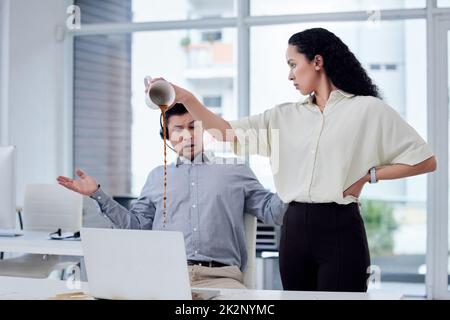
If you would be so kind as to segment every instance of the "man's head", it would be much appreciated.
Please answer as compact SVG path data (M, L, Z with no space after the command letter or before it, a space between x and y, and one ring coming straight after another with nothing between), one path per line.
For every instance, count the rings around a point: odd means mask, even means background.
M193 160L196 155L203 151L203 130L198 121L195 121L183 104L178 103L166 111L166 117L167 129L166 133L168 139L179 156L182 156L188 159ZM163 138L163 130L161 127L160 134L161 138Z

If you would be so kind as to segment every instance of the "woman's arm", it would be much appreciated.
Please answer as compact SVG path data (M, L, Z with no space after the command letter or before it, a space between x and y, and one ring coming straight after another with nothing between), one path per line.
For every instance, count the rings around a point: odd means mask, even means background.
M436 158L433 156L413 166L401 164L396 164L378 167L376 171L376 176L377 180L389 180L396 179L418 175L435 171L437 167L437 163ZM370 180L370 175L368 180Z
M234 141L235 137L234 131L228 121L225 120L219 116L207 109L193 94L189 93L184 99L180 101L188 110L195 120L200 120L204 129L208 131L213 137L220 141L227 141L231 142ZM181 88L174 86L177 92Z
M377 167L376 174L377 181L384 180L390 180L408 177L418 175L435 171L437 167L437 163L436 158L433 156L413 166L402 164L395 164ZM359 198L361 192L365 184L370 181L370 175L369 173L356 182L346 190L344 192L344 197L350 195Z

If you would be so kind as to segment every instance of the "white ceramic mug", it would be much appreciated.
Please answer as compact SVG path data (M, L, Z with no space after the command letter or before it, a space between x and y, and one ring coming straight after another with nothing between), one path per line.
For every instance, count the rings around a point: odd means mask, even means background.
M148 90L145 97L145 101L148 107L152 109L159 110L160 106L164 105L170 108L173 104L175 100L175 91L172 85L168 82L162 79L156 81L151 83L152 78L148 76L143 80Z

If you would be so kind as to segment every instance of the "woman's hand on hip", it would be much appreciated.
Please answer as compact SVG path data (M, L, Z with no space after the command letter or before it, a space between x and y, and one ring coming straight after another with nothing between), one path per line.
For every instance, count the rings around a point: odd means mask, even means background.
M365 184L366 183L370 180L370 176L366 175L364 176L352 185L347 189L345 190L343 194L344 198L347 196L352 196L356 198L359 198Z

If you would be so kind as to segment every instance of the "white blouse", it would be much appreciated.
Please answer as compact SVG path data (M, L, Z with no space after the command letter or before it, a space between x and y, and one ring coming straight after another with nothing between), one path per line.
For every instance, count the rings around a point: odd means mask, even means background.
M403 120L399 114L380 99L369 96L356 96L336 89L331 93L323 112L312 101L311 96L302 102L281 104L258 115L230 122L238 139L234 144L234 150L237 155L256 154L269 157L277 191L281 199L287 203L292 201L314 203L334 202L345 205L359 200L352 196L343 197L343 192L367 173L371 167L392 164L400 164L415 165L433 156L429 147L413 128Z

